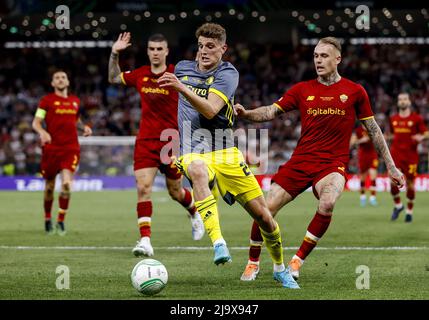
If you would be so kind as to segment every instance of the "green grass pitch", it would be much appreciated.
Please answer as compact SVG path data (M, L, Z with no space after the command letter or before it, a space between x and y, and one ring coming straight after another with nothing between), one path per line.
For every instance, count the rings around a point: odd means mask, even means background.
M272 280L272 265L266 250L263 251L260 274L257 280L249 283L241 282L239 278L247 260L247 248L251 219L239 205L229 206L220 201L220 215L223 234L229 246L233 260L231 264L216 267L212 261L213 255L207 235L200 241L192 241L190 224L181 206L170 200L165 192L153 193L154 213L152 220L152 241L155 251L154 258L164 263L169 273L169 285L159 294L149 298L140 295L130 284L130 272L139 259L132 255L131 250L138 238L135 209L135 191L118 191L114 192L82 192L73 194L66 222L68 233L65 237L44 235L41 193L0 192L0 299L218 299L399 299L429 299L429 193L417 193L414 220L411 224L404 223L404 214L395 222L389 221L392 207L391 196L385 192L378 195L379 207L360 208L358 193L345 192L337 204L330 228L303 266L299 283L302 290L287 290ZM296 250L291 248L300 245L308 224L315 212L316 201L311 193L305 193L281 211L277 217L281 227L286 263ZM70 269L70 289L58 290L55 285L57 277L56 267L64 264ZM368 266L370 274L370 289L356 289L356 268L361 265ZM73 247L72 249L45 247Z

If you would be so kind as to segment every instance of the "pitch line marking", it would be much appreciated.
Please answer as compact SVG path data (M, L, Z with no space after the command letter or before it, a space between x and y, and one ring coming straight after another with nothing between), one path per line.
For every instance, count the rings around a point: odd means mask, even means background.
M96 250L131 250L133 247L114 246L108 247L110 246L11 246L1 245L0 249L25 250L89 250L87 251ZM401 246L379 247L373 247L349 246L351 247L343 246L339 246L335 247L315 247L314 250L335 251L391 251L400 250L404 251L429 250L429 247L423 246ZM202 250L212 250L212 247L180 246L170 246L168 247L154 247L155 250L181 250L185 251ZM230 247L229 250L248 250L248 247ZM284 250L296 250L300 247L283 247Z

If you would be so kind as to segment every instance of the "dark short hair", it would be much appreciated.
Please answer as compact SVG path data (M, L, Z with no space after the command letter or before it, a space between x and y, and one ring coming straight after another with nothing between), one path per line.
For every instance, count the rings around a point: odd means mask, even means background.
M226 42L226 31L221 25L214 23L206 23L204 24L198 28L195 34L197 39L201 36L208 38L211 38L216 39L222 42Z
M319 43L329 44L333 46L341 53L342 51L341 43L340 42L337 38L333 37L324 37L319 40Z
M398 96L402 94L406 94L406 95L410 96L410 93L406 91L399 91L397 95L398 95Z
M159 33L158 33L151 35L148 39L148 43L149 41L154 42L162 42L164 41L168 43L167 39L166 38L163 34Z
M57 73L61 73L61 72L66 74L67 78L68 76L68 75L66 71L62 69L54 69L51 73L51 79L53 79L54 75Z

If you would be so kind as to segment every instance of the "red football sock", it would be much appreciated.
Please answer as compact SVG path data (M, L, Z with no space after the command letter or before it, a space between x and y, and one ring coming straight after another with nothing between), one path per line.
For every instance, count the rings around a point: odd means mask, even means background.
M65 217L67 209L68 209L69 205L70 196L66 197L65 197L61 195L59 197L59 209L58 213L57 222L64 222Z
M180 200L181 205L188 211L191 216L195 216L194 215L197 210L195 206L191 192L188 189L184 188L183 189L185 193L185 194L182 200L181 202Z
M137 205L137 209L138 223L141 237L150 237L151 235L151 226L152 206L152 202L150 201L142 201L144 202L139 202Z
M254 262L258 262L260 257L263 240L260 229L258 224L254 221L252 225L250 240L249 256L249 260Z
M48 200L44 199L44 208L45 220L50 220L51 218L51 213L52 209L53 199Z
M317 212L310 223L308 227L306 235L299 249L296 254L300 258L303 260L306 258L317 244L317 243L324 234L328 228L331 221L331 215L327 216L328 215L323 215Z

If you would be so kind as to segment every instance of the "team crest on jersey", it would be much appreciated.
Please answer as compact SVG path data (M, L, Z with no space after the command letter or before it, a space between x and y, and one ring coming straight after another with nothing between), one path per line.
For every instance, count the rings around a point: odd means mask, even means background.
M413 121L408 121L408 126L411 127L413 126Z
M308 96L306 100L307 101L313 101L315 98L315 96Z
M75 102L74 100L73 105L77 110L78 106L78 105L76 101Z
M341 102L345 103L348 99L348 96L344 94L343 94L339 96L341 97L340 98Z
M206 79L205 84L207 85L211 85L214 81L214 76L210 76L210 77Z

